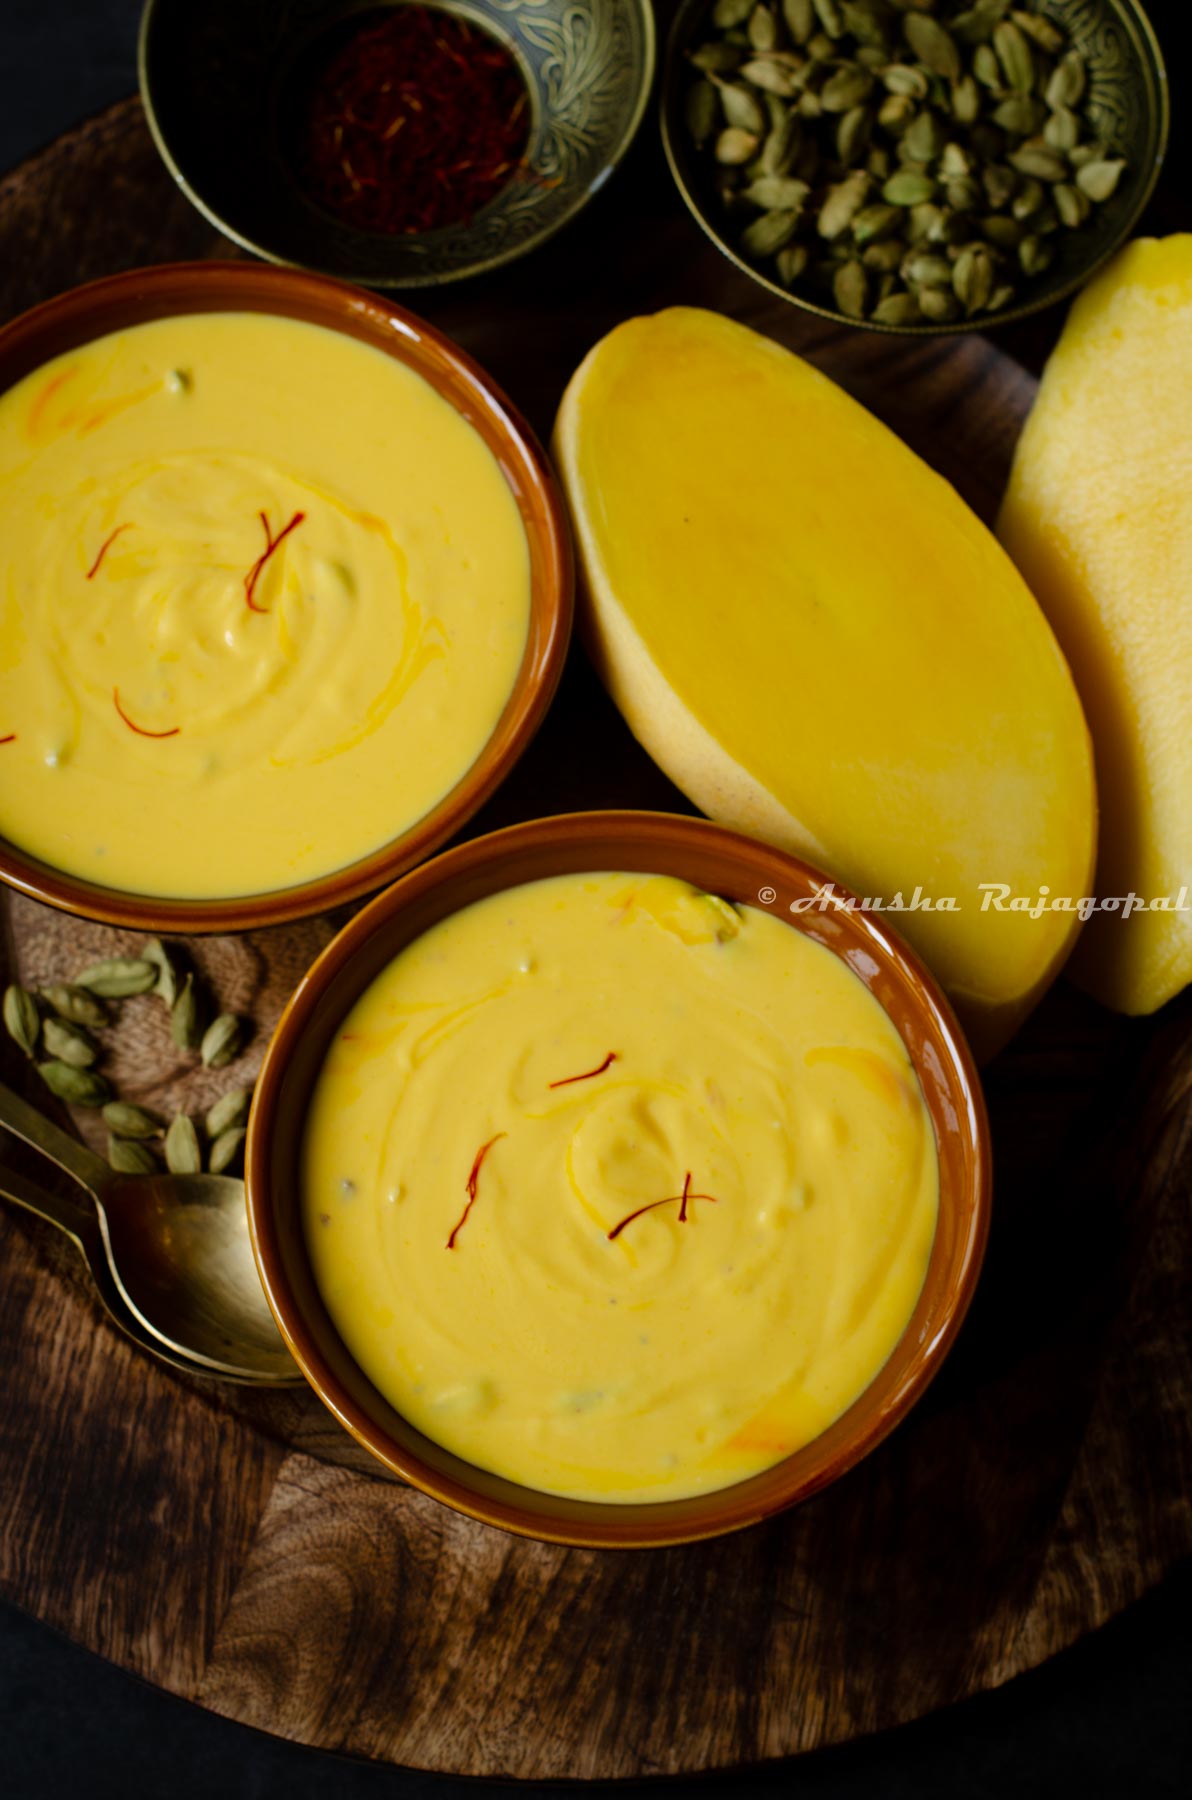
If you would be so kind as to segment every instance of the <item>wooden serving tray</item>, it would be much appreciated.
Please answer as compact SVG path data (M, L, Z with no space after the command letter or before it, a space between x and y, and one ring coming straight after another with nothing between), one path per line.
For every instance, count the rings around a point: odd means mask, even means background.
M101 1655L215 1711L310 1744L434 1770L523 1777L622 1777L719 1768L821 1746L911 1719L1033 1667L1142 1593L1192 1547L1188 1275L1192 1257L1192 993L1151 1022L1117 1021L1061 984L988 1075L998 1174L993 1240L976 1305L943 1377L909 1421L857 1470L797 1512L728 1540L666 1552L604 1553L537 1546L473 1524L383 1477L304 1390L270 1396L180 1377L135 1350L106 1322L64 1239L1 1207L0 1591ZM622 316L678 301L719 307L798 347L872 407L990 517L1034 383L1021 367L982 338L914 343L837 330L773 303L715 254L680 211L649 130L611 192L551 248L494 278L428 297L426 309L504 384L545 436L566 377L595 338ZM0 186L0 317L90 277L144 262L228 253L161 170L135 100L71 133ZM198 1109L233 1078L250 1076L287 993L336 920L194 944L224 1003L254 1016L261 1031L238 1067L216 1078L187 1076L173 1057L157 1003L128 1002L114 1073L129 1097ZM603 804L687 807L630 738L577 651L546 729L475 829L535 814ZM1 902L7 968L34 983L136 941L9 896ZM9 1044L3 1077L39 1097Z

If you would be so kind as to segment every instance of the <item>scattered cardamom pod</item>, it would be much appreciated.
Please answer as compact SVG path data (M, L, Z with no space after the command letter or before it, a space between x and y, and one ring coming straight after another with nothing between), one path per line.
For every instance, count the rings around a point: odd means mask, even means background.
M156 968L157 976L154 991L165 1003L167 1008L172 1007L178 991L178 965L160 938L154 937L146 942L142 949L142 957ZM714 106L715 96L710 84L704 84L712 96Z
M236 1015L226 1012L219 1015L207 1028L202 1037L200 1047L201 1061L205 1067L220 1068L232 1062L239 1053L243 1040L242 1023Z
M1055 185L1053 192L1054 204L1062 222L1067 228L1076 228L1083 224L1091 209L1090 198L1076 186L1065 183Z
M972 247L961 251L952 271L953 289L968 317L984 308L992 292L994 283L994 263L989 251L982 247Z
M715 89L710 81L700 80L692 84L687 93L685 105L685 117L688 131L697 146L702 146L715 132L719 116L719 105ZM159 977L159 992L161 986Z
M246 1136L244 1128L232 1128L224 1131L215 1138L210 1147L208 1166L211 1173L216 1175L227 1172L240 1155Z
M146 1143L114 1135L109 1135L107 1158L111 1167L118 1173L138 1176L155 1174L158 1167L155 1156Z
M55 1017L48 1017L44 1023L43 1032L45 1047L52 1058L80 1069L90 1068L98 1058L99 1047L86 1028Z
M144 1140L162 1135L164 1128L162 1121L149 1111L129 1102L115 1100L106 1104L102 1110L102 1117L110 1132L116 1137L133 1140Z
M834 277L833 284L833 294L840 311L850 317L864 317L868 286L866 272L861 262L855 258L841 264Z
M41 990L42 998L60 1018L92 1028L103 1028L109 1021L109 1010L99 998L85 988L69 984L54 984Z
M202 1169L202 1160L197 1135L192 1121L188 1115L180 1113L173 1118L165 1137L165 1156L167 1167L171 1173L178 1175L191 1175L200 1173Z
M872 320L878 323L897 326L906 326L920 322L923 316L917 296L903 290L892 293L878 302L871 315Z
M3 999L3 1015L5 1027L9 1035L28 1058L33 1058L37 1050L41 1024L38 1008L33 995L17 984L11 984L6 988Z
M933 72L954 81L963 73L960 53L955 40L943 25L929 13L913 11L903 15L903 34L919 62Z
M820 211L817 228L820 236L830 240L837 237L846 230L868 194L870 183L867 173L859 171L850 175L830 189Z
M908 207L931 200L936 191L936 181L927 173L904 168L893 176L883 185L882 196L887 203L903 207Z
M744 190L745 196L751 203L768 211L776 209L788 209L796 212L801 208L809 193L808 185L791 177L761 175Z
M151 961L138 958L109 958L93 964L77 975L75 984L105 998L120 999L146 993L157 985L158 971Z
M1034 56L1030 44L1018 26L1011 21L1005 19L994 28L992 42L1008 86L1019 94L1029 95L1033 89L1035 78Z
M1080 192L1090 200L1100 203L1109 199L1115 191L1125 164L1122 159L1103 159L1086 163L1076 171L1076 185Z
M193 974L187 973L171 1009L171 1034L174 1044L181 1050L193 1050L199 1047L202 1037L199 1003Z
M812 0L782 0L782 11L785 22L792 39L796 45L805 45L815 31L816 23Z
M1016 9L1011 12L1011 18L1021 32L1031 39L1037 46L1049 54L1055 54L1063 48L1065 41L1063 33L1041 14Z
M40 1075L51 1092L68 1103L86 1108L99 1108L110 1098L110 1088L104 1077L91 1069L80 1069L60 1060L51 1060L38 1064Z
M716 140L715 155L718 162L727 165L738 165L748 163L757 151L760 140L755 134L733 127L728 127L720 132Z
M789 288L804 273L809 259L809 251L805 245L790 244L779 251L775 260L777 273L780 281Z
M762 103L756 92L747 86L731 83L721 83L718 89L721 108L727 126L760 136L767 129L767 117Z
M732 29L745 23L753 8L754 0L716 0L712 16L714 25L723 30Z
M1045 93L1046 102L1053 109L1062 106L1075 107L1083 97L1087 79L1084 61L1076 52L1068 52L1057 63L1048 81Z
M210 1108L205 1120L205 1130L208 1138L213 1141L227 1131L246 1124L250 1108L251 1096L248 1090L238 1088L229 1090Z

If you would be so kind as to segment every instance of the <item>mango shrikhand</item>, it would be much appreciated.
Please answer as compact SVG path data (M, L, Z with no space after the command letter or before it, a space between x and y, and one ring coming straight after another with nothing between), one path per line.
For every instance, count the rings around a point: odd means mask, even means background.
M106 336L44 364L0 397L0 836L57 868L103 885L174 898L232 897L297 885L355 862L410 827L456 784L489 739L517 678L530 620L529 553L518 508L495 458L475 430L420 375L378 349L331 329L265 314L217 313L161 319Z
M610 1502L665 1500L715 1490L765 1469L817 1436L869 1385L906 1329L924 1280L936 1226L939 1176L933 1128L899 1032L866 987L838 957L780 919L703 894L672 877L601 872L539 880L483 899L448 917L404 948L366 990L339 1026L313 1090L303 1154L303 1225L316 1283L343 1342L378 1389L418 1430L471 1463L543 1492Z

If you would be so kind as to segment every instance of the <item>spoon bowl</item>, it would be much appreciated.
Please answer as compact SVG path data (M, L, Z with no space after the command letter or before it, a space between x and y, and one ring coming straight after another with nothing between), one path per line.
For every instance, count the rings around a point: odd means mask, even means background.
M265 1385L299 1384L302 1378L275 1325L258 1277L249 1237L244 1186L238 1178L210 1175L122 1176L13 1092L0 1085L0 1124L67 1172L89 1194L94 1208L42 1192L10 1170L0 1170L0 1194L62 1228L83 1253L108 1311L132 1336L178 1366L235 1381Z

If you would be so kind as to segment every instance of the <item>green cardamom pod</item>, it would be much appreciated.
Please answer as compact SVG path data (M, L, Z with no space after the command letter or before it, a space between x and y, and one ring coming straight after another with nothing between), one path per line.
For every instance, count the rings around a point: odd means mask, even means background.
M11 984L6 988L3 999L3 1017L7 1032L28 1058L32 1058L36 1053L41 1026L39 1012L33 995L17 984Z
M689 59L694 66L707 74L724 74L734 71L742 60L742 53L738 47L722 42L704 44L689 54Z
M1063 225L1068 228L1077 228L1085 222L1091 209L1090 199L1075 186L1067 183L1056 184L1053 193L1053 199L1056 210Z
M936 182L927 173L915 170L904 169L892 176L882 187L882 197L889 204L907 207L931 200L936 192ZM912 18L925 17L929 15L910 14Z
M1019 261L1025 275L1030 277L1043 273L1051 263L1053 253L1050 245L1038 235L1033 234L1024 238L1018 247Z
M996 312L1001 310L1015 298L1015 290L1010 284L1004 283L994 288L987 305L987 311Z
M159 972L150 961L139 958L109 958L91 965L77 975L75 984L105 998L120 999L142 994L156 986Z
M1018 248L1025 234L1025 225L1003 214L992 214L980 220L980 230L985 239L997 248L1006 251L1012 251Z
M954 293L969 317L982 310L988 301L994 285L994 263L989 251L981 247L971 246L962 250L952 270L952 282Z
M868 244L862 252L862 261L865 267L881 274L897 270L906 252L906 245L902 238L885 238L879 241ZM901 209L897 209L901 218L905 217Z
M841 7L845 28L862 46L886 50L887 38L883 20L884 9L875 4L873 0L842 0Z
M855 243L859 246L875 243L891 235L900 228L903 221L903 209L882 202L863 207L854 217L852 223L852 232Z
M109 1010L98 997L86 989L70 984L55 984L41 990L42 997L57 1015L61 1018L93 1028L101 1028L109 1022Z
M172 1006L177 995L178 983L178 970L176 962L160 939L153 936L142 947L142 958L152 964L158 973L154 992L163 999L167 1007ZM707 92L712 105L714 126L717 105L715 91L707 81L695 84Z
M1075 112L1066 107L1058 107L1050 115L1043 126L1043 136L1045 141L1051 148L1066 152L1075 148L1080 139L1080 122Z
M976 122L980 114L981 104L980 90L972 76L966 75L952 85L950 100L950 108L954 121L964 125L970 125Z
M847 317L860 318L864 316L867 303L868 281L865 269L860 261L854 258L840 265L833 279L833 295L837 306Z
M748 18L747 33L749 42L753 49L762 52L775 49L778 42L778 27L775 15L766 5L758 3L754 7Z
M989 163L982 171L981 180L990 206L996 210L1006 206L1012 199L1018 188L1018 180L1015 171L1000 163Z
M208 1166L211 1173L217 1175L228 1171L240 1155L246 1136L244 1128L232 1128L220 1133L211 1144L208 1161Z
M1028 136L1039 130L1046 116L1046 109L1040 101L1031 96L1023 94L1014 94L999 104L992 112L992 119L1002 129L1014 135Z
M776 257L776 268L779 279L785 286L791 287L806 270L809 254L806 246L798 244L789 244L779 251Z
M1064 47L1066 40L1063 33L1050 21L1039 14L1016 9L1009 15L1021 31L1043 50L1049 54L1058 54Z
M931 323L951 323L959 316L960 308L954 294L945 289L937 288L924 288L918 295L919 305L924 317Z
M817 27L812 0L782 0L782 9L787 28L794 43L798 45L806 45Z
M46 1018L43 1030L45 1047L52 1058L80 1069L90 1068L98 1058L99 1047L86 1028L54 1017Z
M1069 172L1068 165L1058 152L1027 143L1009 153L1008 161L1019 173L1031 176L1046 182L1062 182Z
M758 177L743 190L744 198L762 210L787 209L798 211L803 205L810 191L807 184L790 177L764 175Z
M838 159L846 166L855 161L866 148L872 127L872 116L867 105L857 105L840 117L837 127L835 140Z
M872 74L863 67L856 65L844 65L829 78L820 91L820 100L822 111L830 113L844 113L861 104L867 99L873 88L874 82Z
M1083 59L1076 51L1070 51L1059 60L1048 81L1045 94L1048 105L1054 109L1060 106L1075 107L1084 95L1087 79L1087 70Z
M971 211L982 203L982 191L978 183L970 177L949 181L945 193L948 206L960 212Z
M239 1053L243 1040L243 1033L240 1019L232 1013L226 1012L219 1015L207 1028L202 1037L200 1051L204 1067L221 1068L232 1062Z
M972 159L966 148L957 142L949 142L944 147L940 162L940 173L946 181L953 181L969 177L972 171Z
M768 121L762 103L750 88L736 83L720 83L718 89L721 106L727 126L759 136L767 129Z
M986 43L979 46L974 53L973 62L973 73L976 81L988 89L1000 89L1002 82L1001 65L991 44Z
M893 163L889 152L882 146L871 146L866 158L865 165L866 170L877 183L883 183L893 171Z
M246 1124L250 1108L251 1096L248 1090L240 1088L231 1089L212 1105L205 1118L205 1132L212 1142L226 1131Z
M906 233L912 244L942 241L948 216L944 209L932 202L920 202L911 207L906 222Z
M38 1064L40 1075L51 1092L67 1103L87 1108L99 1108L110 1096L110 1088L104 1077L89 1069L80 1069L60 1060L52 1060Z
M1075 181L1079 191L1092 201L1100 203L1110 199L1127 164L1121 159L1103 159L1086 163L1076 171Z
M962 71L961 56L956 42L946 28L931 14L915 11L903 15L903 33L917 59L933 72L953 81L960 78Z
M893 292L878 302L871 315L873 322L895 326L906 326L921 322L923 316L917 297L907 292Z
M794 236L798 226L799 216L798 211L793 209L774 209L764 213L747 227L740 237L740 245L748 256L760 258L771 257L788 244Z
M912 162L924 164L931 162L941 153L945 140L945 133L942 124L928 108L924 108L915 118L902 136L901 145L901 154Z
M800 91L802 80L800 73L770 59L756 59L743 64L738 73L742 82L748 82L752 87L779 98L790 98ZM748 128L747 119L734 117L730 122L744 124Z
M718 134L715 147L715 159L723 165L735 166L749 162L757 151L760 141L757 135L735 127L727 127Z
M716 0L712 15L713 24L721 30L728 30L746 23L753 9L754 0Z
M202 1160L195 1128L188 1115L180 1113L173 1118L165 1137L165 1156L168 1169L171 1173L179 1175L193 1175L201 1172Z
M878 124L893 136L907 128L916 115L915 102L908 96L889 93L878 108Z
M950 29L957 39L968 46L987 45L998 20L1008 10L1008 6L992 7L979 3L971 8L955 15L950 22Z
M156 1158L146 1143L136 1141L110 1134L108 1141L108 1161L113 1170L121 1174L137 1176L151 1175L157 1172Z
M767 136L761 150L761 167L764 174L785 176L789 174L799 151L802 134L802 126L797 113L788 113L781 124L774 127Z
M1041 183L1033 178L1027 178L1022 184L1011 205L1011 211L1015 219L1022 221L1029 220L1044 203L1045 191Z
M945 286L952 282L952 265L946 256L925 251L917 251L908 256L902 266L902 273L908 284L914 287L927 286Z
M929 79L923 71L911 65L901 64L892 64L883 71L881 78L889 93L897 97L918 100L926 99L929 92Z
M837 238L847 229L865 201L870 187L868 173L857 171L829 188L818 217L817 228L820 236L829 240Z
M162 1135L164 1128L162 1121L145 1109L131 1103L115 1100L103 1106L102 1116L111 1133L116 1137L133 1140L142 1140Z
M202 1037L200 1022L199 1003L193 974L188 973L171 1009L171 1034L174 1044L181 1050L194 1050L198 1048Z
M711 138L716 129L719 116L719 103L714 86L707 79L701 79L690 85L685 98L685 119L689 133L696 144L701 145ZM162 986L159 976L159 992Z
M1035 68L1034 57L1030 44L1017 25L1006 19L995 27L992 42L1008 86L1020 94L1031 94L1035 81Z
M844 34L845 24L839 0L813 0L814 9L823 32L831 39L838 39Z

